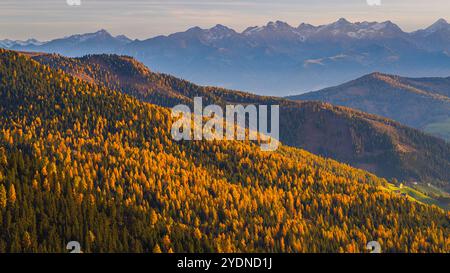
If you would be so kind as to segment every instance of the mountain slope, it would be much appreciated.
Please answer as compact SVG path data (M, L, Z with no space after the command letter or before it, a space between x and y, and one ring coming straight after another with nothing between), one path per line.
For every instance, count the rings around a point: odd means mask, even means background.
M126 38L114 37L103 30L93 34L77 35L48 42L41 45L17 45L8 48L21 51L33 51L62 54L66 56L81 56L98 53L112 53L131 56L158 71L171 74L204 85L212 85L256 92L262 95L276 95L283 96L297 92L320 89L325 87L337 85L375 71L381 71L385 73L408 75L412 77L425 76L450 76L450 42L448 33L449 29L445 20L440 20L427 29L408 34L392 22L357 22L353 23L342 18L330 24L315 26L304 23L296 27L280 21L270 22L263 26L251 27L240 33L221 25L206 29L196 27L166 36L160 36L148 39L131 41Z
M433 124L446 123L450 118L450 78L408 78L378 73L374 73L342 85L287 98L297 100L313 100L327 102L334 104L361 110L365 112L387 117L409 126L427 131ZM447 126L443 126L442 130L431 132L437 136L445 138L450 136L450 122Z
M387 119L349 109L316 102L297 102L278 98L257 96L252 94L212 87L203 87L163 74L153 73L140 63L129 57L110 55L88 56L76 59L43 54L32 58L42 63L76 76L134 96L142 100L164 106L171 107L179 103L191 104L193 97L202 96L205 103L213 103L222 105L238 103L245 104L277 104L281 105L280 120L280 140L288 145L305 149L313 153L333 158L390 179L395 178L402 181L417 181L421 183L432 183L449 191L450 146L443 141L406 127Z
M450 54L450 24L444 19L440 19L429 27L425 29L416 31L411 33L411 37L422 47L428 50L433 51L442 51Z
M0 251L5 252L64 252L63 245L74 239L80 241L85 252L194 252L316 252L362 252L367 242L375 238L381 242L384 251L427 252L449 252L449 215L437 208L420 204L389 191L387 182L365 172L291 148L281 147L278 152L261 153L256 145L246 142L172 142L170 135L171 114L167 109L147 104L115 91L82 81L60 71L53 70L16 53L0 50L0 221Z

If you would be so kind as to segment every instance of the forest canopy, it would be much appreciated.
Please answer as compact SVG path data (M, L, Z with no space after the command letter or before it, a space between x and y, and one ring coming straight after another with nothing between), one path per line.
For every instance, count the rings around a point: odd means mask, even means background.
M388 181L361 170L293 148L282 146L275 152L261 152L256 143L233 141L202 141L174 142L170 134L172 120L169 109L146 103L123 93L71 76L60 70L55 70L14 52L0 50L0 252L65 252L65 245L72 240L80 241L83 252L363 252L368 241L379 241L384 252L450 252L450 214L437 207L423 204L390 191Z

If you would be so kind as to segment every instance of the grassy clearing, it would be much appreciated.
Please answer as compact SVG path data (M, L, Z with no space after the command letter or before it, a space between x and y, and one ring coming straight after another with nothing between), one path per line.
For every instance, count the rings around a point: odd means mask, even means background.
M423 130L433 135L436 135L441 137L448 141L450 141L450 118L447 118L447 119L440 122L429 124Z
M386 190L401 195L403 194L411 200L422 203L431 205L435 205L440 207L446 210L450 210L450 206L449 202L450 200L450 196L446 193L436 188L418 184L416 189L409 186L404 186L400 187L393 184L389 184ZM428 194L432 191L439 194L433 194L432 197ZM423 191L419 189L422 187Z

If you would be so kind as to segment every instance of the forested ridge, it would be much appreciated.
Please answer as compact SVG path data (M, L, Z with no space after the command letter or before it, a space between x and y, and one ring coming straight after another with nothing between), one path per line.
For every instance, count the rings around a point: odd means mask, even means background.
M429 78L407 78L393 75L378 73L372 73L357 79L338 86L332 87L317 91L289 97L289 99L296 100L310 100L327 102L337 105L345 106L386 117L390 118L408 126L420 129L443 139L450 140L450 127L447 122L450 122L450 78L441 78L437 77ZM434 126L440 124L442 126Z
M202 96L205 105L212 103L221 105L237 103L242 104L280 104L280 140L287 145L307 150L313 153L338 160L369 171L387 179L396 179L401 182L417 182L424 185L430 183L450 192L450 144L441 139L436 138L388 119L344 107L340 107L325 103L308 101L296 102L280 98L259 96L253 94L220 88L199 86L172 76L153 72L141 63L128 56L108 55L90 55L79 58L69 58L55 54L44 54L34 53L33 58L41 63L63 71L78 78L129 94L141 100L162 106L171 107L179 103L191 105L194 96Z
M428 206L389 191L387 181L364 171L293 148L282 146L275 152L261 152L257 143L228 141L212 142L204 141L172 142L170 131L172 120L168 109L142 102L128 95L77 78L10 51L0 50L0 252L64 252L67 241L79 240L85 252L363 252L368 241L378 240L384 252L450 252L450 214L434 206Z

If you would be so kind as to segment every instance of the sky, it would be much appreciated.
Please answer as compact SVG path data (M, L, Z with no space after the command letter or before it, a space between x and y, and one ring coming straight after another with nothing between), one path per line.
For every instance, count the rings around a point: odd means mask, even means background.
M405 31L411 31L426 27L441 17L450 21L450 0L284 0L132 0L128 1L120 0L0 0L0 39L21 39L36 38L40 40L48 40L80 33L94 32L100 29L105 29L115 35L124 34L133 39L144 39L160 35L164 35L185 30L194 26L208 28L218 24L226 25L240 32L250 26L257 26L264 25L270 21L280 20L296 26L303 22L311 23L317 25L329 23L343 17L353 22L358 21L383 21L390 20L396 23ZM376 3L381 1L381 5L369 5L368 2ZM79 1L82 5L73 5Z

